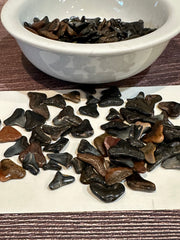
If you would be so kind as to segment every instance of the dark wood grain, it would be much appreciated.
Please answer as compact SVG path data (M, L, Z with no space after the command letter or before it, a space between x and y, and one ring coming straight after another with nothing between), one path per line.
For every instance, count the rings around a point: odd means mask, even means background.
M160 210L158 211L128 211L106 212L61 213L21 214L0 214L0 239L4 240L9 239L25 240L32 239L65 239L90 240L97 239L102 240L109 239L113 240L120 239L142 239L146 240L153 239L157 240L164 239L180 239L180 210ZM13 38L8 34L0 23L0 90L26 90L49 89L62 89L79 88L80 85L58 80L48 76L37 69L24 57ZM114 84L121 87L133 86L164 85L180 85L180 34L169 43L165 51L153 65L141 73L124 81L120 81ZM98 85L95 87L102 87L112 85L111 83L104 85ZM7 0L1 0L0 5L0 9L6 1Z

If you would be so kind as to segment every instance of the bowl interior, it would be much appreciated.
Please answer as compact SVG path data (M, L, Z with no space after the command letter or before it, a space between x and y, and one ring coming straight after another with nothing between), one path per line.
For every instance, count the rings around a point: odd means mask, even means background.
M65 18L70 18L71 16L75 16L82 17L83 15L90 18L99 17L108 19L113 18L120 18L124 21L135 21L140 19L144 20L146 27L158 28L166 22L168 18L168 9L164 1L160 0L90 0L92 1L84 0L29 0L25 0L19 11L19 19L22 23L25 21L32 22L34 17L39 17L40 19L47 15L51 21L55 18L59 18L61 20Z

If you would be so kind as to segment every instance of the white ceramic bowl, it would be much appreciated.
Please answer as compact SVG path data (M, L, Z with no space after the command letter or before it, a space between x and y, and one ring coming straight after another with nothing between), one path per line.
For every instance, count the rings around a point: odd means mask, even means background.
M9 0L3 7L1 14L2 23L7 30L16 40L22 51L32 64L44 72L56 78L79 83L103 83L121 80L134 75L145 69L153 63L160 55L166 47L171 38L172 38L180 32L180 0ZM51 21L57 17L61 19L73 16L99 17L108 19L112 18L120 18L124 21L135 21L140 19L144 20L146 27L159 28L154 32L142 37L121 42L97 44L82 44L68 43L51 40L36 35L30 32L23 27L23 21L32 22L34 17L42 18L47 15Z

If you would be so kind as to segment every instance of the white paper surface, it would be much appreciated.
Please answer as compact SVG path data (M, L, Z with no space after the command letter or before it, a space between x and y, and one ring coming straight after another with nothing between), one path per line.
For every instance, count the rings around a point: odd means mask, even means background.
M169 209L180 209L180 170L167 170L159 166L153 171L148 173L142 174L144 178L153 182L156 184L156 191L152 193L139 192L131 190L125 185L126 189L125 194L114 202L110 203L105 203L96 198L90 191L89 186L81 184L79 180L80 175L75 173L73 168L66 170L68 169L63 168L62 173L75 176L76 181L71 184L53 191L48 188L49 183L51 182L56 172L54 171L44 171L41 169L39 174L35 176L31 174L27 171L25 178L20 180L11 180L4 183L0 182L0 190L1 194L0 201L0 213L17 213L40 212L55 212L78 211L95 211L126 210L146 210ZM29 99L27 96L27 92L6 91L4 92L0 92L0 118L2 122L1 127L3 126L3 121L11 115L16 108L22 108L25 110L29 109ZM163 97L163 101L173 101L180 102L180 86L159 86L157 87L140 87L119 89L121 90L123 100L134 97L142 90L145 94L159 94ZM95 137L103 133L99 126L107 121L105 118L109 112L109 108L97 108L101 116L95 119L81 115L82 120L86 118L90 120L95 132L93 136L86 139L92 144ZM78 139L68 136L70 140L68 146L64 148L62 152L68 152L75 156L80 139ZM81 92L82 100L78 105L66 100L67 105L71 105L75 109L75 113L78 114L78 108L83 105L85 105L86 100L83 92ZM10 143L0 143L0 160L4 159L4 153L6 149L14 144L14 142ZM49 107L51 117L47 123L51 124L52 119L62 110L55 107ZM41 92L45 92L49 97L59 93L69 92L70 90L65 91L39 91ZM30 134L19 127L14 127L29 138ZM9 158L20 165L20 163L17 156ZM180 125L180 118L171 121L176 125ZM155 114L161 113L157 108ZM100 91L101 90L97 90L97 97ZM121 107L114 107L119 110Z

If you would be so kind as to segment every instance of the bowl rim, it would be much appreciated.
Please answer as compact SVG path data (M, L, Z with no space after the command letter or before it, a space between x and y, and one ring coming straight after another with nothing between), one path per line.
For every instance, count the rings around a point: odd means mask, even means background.
M17 17L17 13L22 4L31 0L8 0L3 7L1 13L1 19L2 23L5 28L17 41L21 41L25 43L29 44L35 47L57 53L72 54L84 55L85 54L89 56L98 56L111 54L112 55L117 55L144 49L149 48L162 43L168 41L175 36L180 32L180 0L158 0L164 3L167 7L168 13L168 18L166 22L158 29L151 33L144 36L129 40L122 41L118 42L108 43L85 44L77 43L70 43L57 41L45 38L38 35L32 33L23 27L22 23L20 21Z

